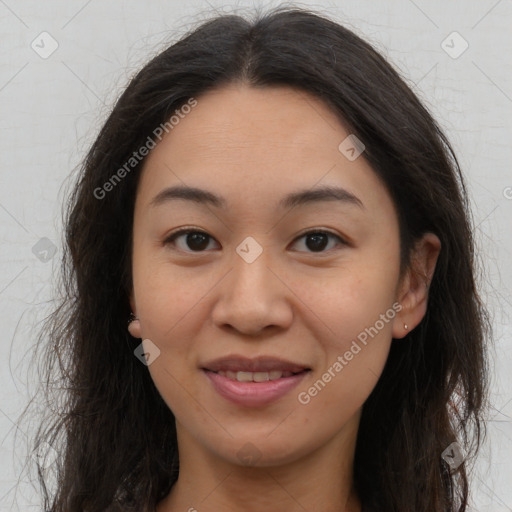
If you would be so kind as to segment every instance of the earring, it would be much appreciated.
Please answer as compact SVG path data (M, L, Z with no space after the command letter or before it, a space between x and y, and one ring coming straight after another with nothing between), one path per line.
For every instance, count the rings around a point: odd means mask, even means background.
M404 324L404 329L406 329L407 331L408 327L407 324Z

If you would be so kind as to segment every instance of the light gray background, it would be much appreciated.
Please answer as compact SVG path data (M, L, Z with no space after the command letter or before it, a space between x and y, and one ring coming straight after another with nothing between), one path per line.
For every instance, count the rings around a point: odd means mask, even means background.
M28 483L28 475L22 472L27 454L26 440L30 425L17 423L18 416L37 387L37 372L28 366L39 323L50 310L53 288L61 254L61 208L69 186L69 177L89 146L129 78L146 61L196 22L215 12L239 11L243 13L252 6L273 6L278 4L245 2L234 4L222 2L135 1L65 0L30 1L0 0L1 51L0 56L0 324L2 328L0 371L0 510L40 510L35 491ZM410 84L435 115L454 145L467 178L473 208L476 236L485 270L481 283L484 297L492 311L496 345L492 353L492 403L488 423L489 436L474 476L475 510L482 512L512 511L512 395L511 388L512 338L510 319L512 310L511 231L512 209L511 136L512 98L511 54L512 46L512 0L451 1L401 0L382 2L363 0L294 4L317 8L350 27L378 47L407 78ZM51 49L50 36L39 36L46 30L59 46L49 57L40 54ZM469 47L455 59L464 47L466 41Z

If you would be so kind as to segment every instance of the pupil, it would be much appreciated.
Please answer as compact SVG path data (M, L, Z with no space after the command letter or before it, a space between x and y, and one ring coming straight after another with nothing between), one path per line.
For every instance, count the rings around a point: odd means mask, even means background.
M323 233L314 233L316 234L312 234L308 235L307 239L309 240L313 240L313 244L309 244L307 243L309 249L312 250L320 250L324 249L327 243L327 235ZM324 239L322 240L319 239Z
M208 245L207 236L202 233L196 232L192 232L187 235L187 244L191 249L200 250L204 249Z

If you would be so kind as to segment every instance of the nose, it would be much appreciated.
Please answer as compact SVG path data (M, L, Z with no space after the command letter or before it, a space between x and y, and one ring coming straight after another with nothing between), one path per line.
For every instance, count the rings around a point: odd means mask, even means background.
M293 320L293 313L292 306L293 294L280 272L267 256L265 250L256 260L250 263L237 255L233 257L233 268L219 284L216 288L217 295L216 300L212 313L212 318L215 325L224 329L232 329L244 334L254 336L272 328L287 329Z

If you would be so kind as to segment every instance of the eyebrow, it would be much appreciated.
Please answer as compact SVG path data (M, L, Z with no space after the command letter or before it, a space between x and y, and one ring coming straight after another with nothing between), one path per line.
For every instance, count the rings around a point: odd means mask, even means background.
M361 200L353 194L345 189L333 186L323 186L318 188L302 190L288 194L278 204L279 208L288 209L301 205L327 201L337 201L351 205L355 205L363 209L365 208ZM156 207L170 201L179 199L186 200L202 204L209 204L215 207L225 209L227 205L226 199L211 192L200 188L180 185L166 188L157 194L150 202L150 207Z

